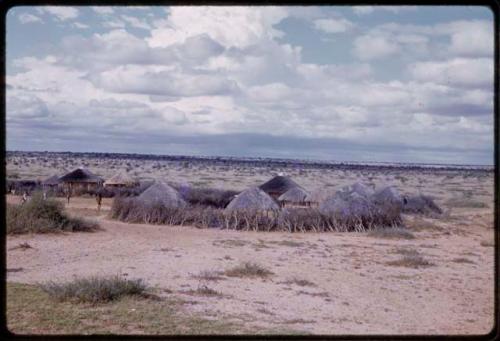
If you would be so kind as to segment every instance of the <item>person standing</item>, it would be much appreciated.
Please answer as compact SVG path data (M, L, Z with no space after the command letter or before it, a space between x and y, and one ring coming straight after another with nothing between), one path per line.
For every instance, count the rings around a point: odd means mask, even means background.
M97 204L97 208L98 212L100 211L102 200L102 194L99 192L96 197Z
M67 203L69 206L71 195L71 191L69 188L67 191L67 196L66 194L67 198Z
M28 195L26 191L24 191L21 201L21 205L22 205L27 202L28 198Z

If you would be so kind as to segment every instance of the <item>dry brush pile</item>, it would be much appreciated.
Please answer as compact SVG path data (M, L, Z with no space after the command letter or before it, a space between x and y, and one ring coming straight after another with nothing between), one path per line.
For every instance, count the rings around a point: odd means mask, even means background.
M270 211L244 210L227 211L221 208L199 205L189 205L182 207L169 207L156 203L144 203L134 198L115 198L110 212L111 218L127 222L138 223L176 225L189 225L201 228L215 228L239 230L303 232L312 231L316 232L335 231L363 231L377 228L398 226L401 222L400 210L387 208L382 205L370 204L360 210L348 212L337 211L327 212L322 212L318 209L289 208L281 210Z

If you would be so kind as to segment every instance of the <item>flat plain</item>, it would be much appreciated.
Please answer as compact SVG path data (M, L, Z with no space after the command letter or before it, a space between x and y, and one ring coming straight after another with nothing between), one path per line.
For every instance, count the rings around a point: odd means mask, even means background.
M142 180L160 178L171 183L239 190L262 183L281 171L308 190L326 189L332 192L357 181L375 186L394 185L404 194L424 194L432 196L445 213L437 218L404 214L404 224L409 233L404 235L365 232L323 233L247 232L189 227L131 224L108 219L112 199L105 198L101 211L97 213L95 198L75 197L64 208L69 214L98 220L102 230L91 233L30 234L7 236L7 317L9 329L15 333L98 333L153 334L213 333L274 334L487 334L493 326L494 283L493 172L466 170L379 170L372 168L352 170L265 166L259 167L126 159L72 159L8 157L7 173L12 179L46 178L59 169L70 170L82 165L105 178L124 168ZM64 282L79 276L117 274L126 278L143 278L166 305L175 311L174 315L158 302L128 301L107 305L74 308L65 303L47 303L47 298L36 291L36 284L50 280ZM237 276L231 271L246 263L256 264L269 271L267 276ZM6 195L7 203L19 203L20 196ZM65 311L65 323L45 316L57 316ZM153 323L152 311L163 316ZM104 312L111 324L99 314L89 314L96 311ZM36 308L35 300L46 307L42 310Z

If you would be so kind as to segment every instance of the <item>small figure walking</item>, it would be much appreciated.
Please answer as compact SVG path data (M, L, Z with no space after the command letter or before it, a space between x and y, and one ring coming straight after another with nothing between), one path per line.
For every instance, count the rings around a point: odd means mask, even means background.
M28 199L28 195L26 191L24 191L21 201L21 205L22 205L26 203Z
M47 192L45 191L43 191L43 200L46 200L47 198Z
M96 197L97 205L97 210L100 211L102 200L102 194L100 193L98 193Z
M71 190L68 190L67 193L66 197L67 195L67 203L69 206L71 195Z

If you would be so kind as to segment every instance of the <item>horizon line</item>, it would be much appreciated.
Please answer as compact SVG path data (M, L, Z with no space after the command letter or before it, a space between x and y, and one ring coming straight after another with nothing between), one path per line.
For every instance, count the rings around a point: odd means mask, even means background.
M125 152L89 151L81 152L83 151L54 151L46 150L42 151L30 150L5 150L6 153L13 152L42 153L63 153L84 154L88 153L97 154L111 154L134 155L157 156L164 156L202 158L217 158L256 159L304 161L319 163L348 164L364 164L368 165L372 163L381 164L401 164L416 165L420 166L424 165L441 166L456 166L495 167L495 164L473 164L451 163L420 162L389 161L354 161L356 160L343 161L331 159L325 160L326 159L303 158L290 158L261 156L245 156L223 155L200 155L178 154L168 154L146 153L129 153Z

